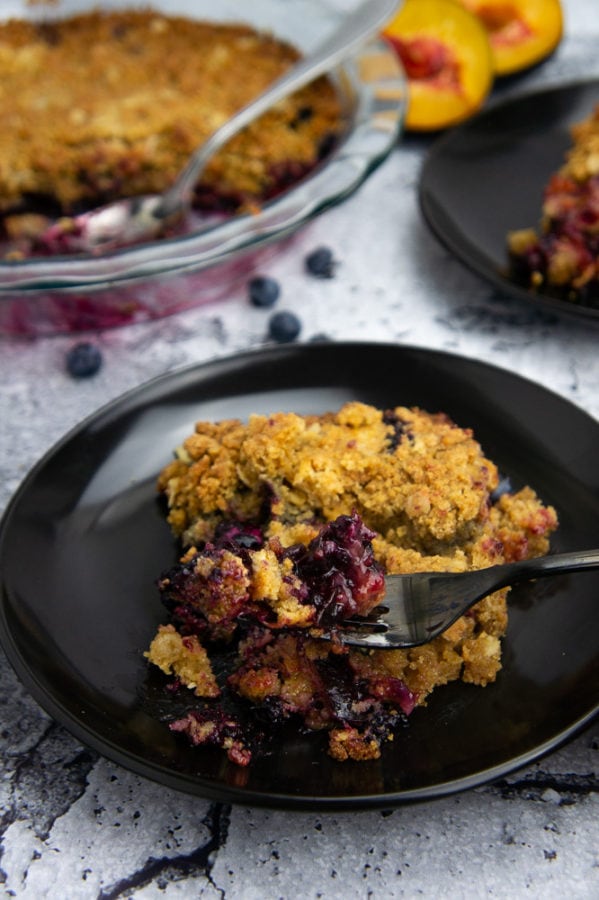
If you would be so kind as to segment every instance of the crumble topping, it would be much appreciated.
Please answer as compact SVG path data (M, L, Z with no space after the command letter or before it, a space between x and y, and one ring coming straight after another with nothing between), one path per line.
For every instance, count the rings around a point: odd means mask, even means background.
M510 232L507 239L513 277L530 289L544 292L577 303L594 307L599 306L599 104L586 119L571 128L572 145L561 168L551 176L544 190L541 222L538 229L530 227Z
M34 217L10 217L11 212L67 215L120 197L164 191L183 167L193 150L219 126L288 69L299 58L296 50L267 33L260 33L242 24L218 24L145 10L95 11L43 21L10 19L0 25L0 213L6 216L5 228L14 237L40 228ZM202 208L231 210L259 203L305 174L331 147L342 126L339 102L332 84L323 77L280 103L243 131L210 161L197 187L196 202Z
M367 651L319 638L319 626L334 631L348 615L365 614L379 603L384 592L383 572L463 571L546 553L558 519L529 486L515 492L502 489L496 465L486 457L470 430L456 426L447 416L401 406L385 411L354 401L332 414L301 416L290 412L250 417L249 421L200 422L159 476L158 489L167 501L169 523L185 550L180 562L161 576L158 583L171 626L180 636L192 635L213 655L224 642L236 648L237 660L219 685L224 693L275 726L293 719L306 728L327 733L329 754L338 761L376 759L416 707L424 706L430 691L455 679L483 687L495 679L501 666L501 640L507 628L507 588L488 596L431 643L409 649ZM209 701L172 725L195 744L216 743L225 749L235 720L233 760L247 764L255 750L251 728L232 717L223 732L219 702ZM156 663L168 672L169 661Z

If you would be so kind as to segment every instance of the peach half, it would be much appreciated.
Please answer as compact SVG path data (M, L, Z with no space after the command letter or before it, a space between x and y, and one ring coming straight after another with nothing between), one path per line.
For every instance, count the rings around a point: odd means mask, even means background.
M481 107L493 84L493 58L488 34L480 19L455 0L406 0L398 13L385 27L383 33L400 57L408 80L409 98L405 126L407 130L420 131L438 130L454 124L470 116Z
M563 32L563 15L560 0L460 0L461 4L478 17L488 31L493 53L495 74L501 76L515 73L538 63L550 54L560 42Z

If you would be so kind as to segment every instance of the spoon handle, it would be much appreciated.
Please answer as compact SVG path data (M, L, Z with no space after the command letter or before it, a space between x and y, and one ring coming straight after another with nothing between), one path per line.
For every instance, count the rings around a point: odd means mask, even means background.
M191 195L199 175L209 158L236 134L279 101L339 64L355 47L380 28L390 19L398 5L398 0L367 0L345 17L340 27L313 52L302 59L261 94L241 109L211 135L195 152L172 186L165 194L161 203L161 214L167 214L181 205L181 201Z

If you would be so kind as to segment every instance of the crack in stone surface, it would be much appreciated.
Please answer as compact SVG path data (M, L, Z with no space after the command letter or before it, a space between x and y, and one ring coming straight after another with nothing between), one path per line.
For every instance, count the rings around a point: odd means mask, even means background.
M507 302L503 309L482 304L464 304L458 307L447 316L437 318L439 322L453 330L468 331L479 331L490 335L499 334L502 329L515 329L519 331L522 327L538 326L542 328L555 327L559 322L559 318L543 311L533 308L529 309L517 308Z
M11 780L9 808L5 810L0 822L0 836L4 835L6 829L16 821L29 820L37 837L43 840L47 838L55 820L65 813L86 790L88 773L97 760L97 754L83 747L57 723L51 721L35 743L16 758Z
M117 900L122 897L129 897L131 892L155 882L162 891L170 883L201 875L205 877L224 898L224 891L217 886L212 879L211 874L217 853L226 843L230 821L231 806L219 803L213 803L201 823L209 829L210 837L206 842L188 853L170 857L150 857L140 869L106 889L101 891L96 900Z
M556 798L560 805L573 805L579 801L595 794L599 794L599 777L594 773L586 775L570 774L550 774L541 772L526 776L516 781L501 780L484 788L483 792L498 795L505 799L521 799L543 801L548 796Z

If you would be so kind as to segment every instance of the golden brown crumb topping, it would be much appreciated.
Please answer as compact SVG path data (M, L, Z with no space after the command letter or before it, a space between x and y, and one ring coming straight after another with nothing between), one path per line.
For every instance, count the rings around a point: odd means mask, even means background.
M355 510L386 544L427 553L452 553L483 523L488 513L488 496L498 483L497 467L483 455L470 431L459 428L446 417L400 406L387 414L358 402L346 404L339 412L318 417L304 417L290 413L251 417L247 425L238 421L198 424L195 433L184 442L175 461L164 469L159 484L168 497L170 524L186 545L207 538L220 518L257 518L265 498L272 501L272 515L266 534L294 541L314 518L326 522Z
M567 154L565 162L561 170L561 174L572 177L579 182L599 174L599 105L597 105L589 115L582 121L573 125L571 129L573 144Z
M25 197L42 195L55 199L64 212L84 202L162 190L172 181L197 145L236 111L263 90L298 58L295 50L268 34L262 34L245 25L221 25L145 10L89 12L67 18L37 22L12 19L0 25L0 212L19 205ZM281 168L314 166L324 141L340 130L340 107L332 85L322 79L279 104L234 139L213 159L201 180L205 189L236 200L261 199L273 189Z

